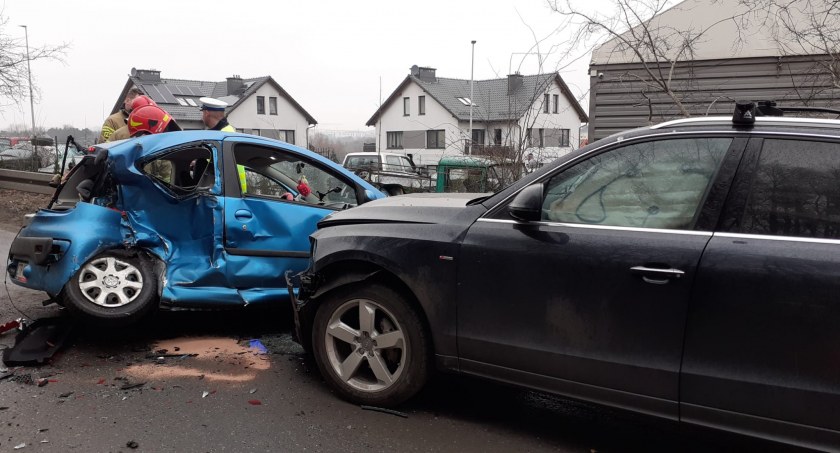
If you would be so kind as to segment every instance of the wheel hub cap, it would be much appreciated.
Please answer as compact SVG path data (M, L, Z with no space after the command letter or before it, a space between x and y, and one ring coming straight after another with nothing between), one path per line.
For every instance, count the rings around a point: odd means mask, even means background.
M375 343L369 336L365 335L360 339L359 344L360 349L363 353L367 352L372 353L374 349Z
M104 276L103 283L104 285L109 288L115 288L119 285L120 281L119 278L113 275L109 275L105 277Z

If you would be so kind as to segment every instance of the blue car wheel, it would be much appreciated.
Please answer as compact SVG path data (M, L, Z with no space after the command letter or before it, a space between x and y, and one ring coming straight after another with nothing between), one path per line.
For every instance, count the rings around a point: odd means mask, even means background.
M81 267L66 285L65 298L65 305L83 317L112 322L124 323L137 321L156 306L156 279L150 263L145 259L128 253L114 252L107 252L93 258Z

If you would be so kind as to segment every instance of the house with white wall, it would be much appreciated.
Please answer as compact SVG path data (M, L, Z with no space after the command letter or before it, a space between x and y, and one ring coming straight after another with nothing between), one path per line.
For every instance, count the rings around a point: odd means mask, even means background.
M199 97L212 97L227 102L229 106L226 111L229 122L237 131L281 140L307 148L307 132L309 127L318 124L315 119L270 76L245 79L235 75L221 82L161 78L161 72L156 70L132 69L130 75L111 112L117 112L123 105L123 99L130 88L136 86L170 114L183 129L205 129L201 118Z
M383 152L399 151L411 155L417 165L435 165L442 156L466 154L490 155L521 159L523 155L531 152L541 161L551 160L578 147L580 126L589 119L558 73L531 75L512 74L505 78L474 81L470 97L470 80L437 77L435 68L414 66L407 76L367 122L367 126L375 126L377 150Z

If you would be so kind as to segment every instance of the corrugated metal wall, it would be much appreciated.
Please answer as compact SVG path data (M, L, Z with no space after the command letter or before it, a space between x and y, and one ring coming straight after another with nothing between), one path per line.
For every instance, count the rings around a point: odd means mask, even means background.
M840 107L840 89L832 88L832 78L827 68L828 58L823 56L799 56L795 57L770 57L700 61L680 63L672 76L672 86L692 116L719 115L731 115L735 100L776 100L781 105ZM589 138L593 141L621 131L683 117L669 96L645 81L651 80L640 64L592 65L590 74L604 74L591 77ZM667 78L667 68L662 68L663 73Z

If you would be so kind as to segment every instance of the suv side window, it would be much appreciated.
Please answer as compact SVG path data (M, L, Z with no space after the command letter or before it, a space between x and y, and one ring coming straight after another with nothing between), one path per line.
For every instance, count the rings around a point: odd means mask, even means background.
M840 239L840 143L777 139L765 139L741 224L740 233L817 238Z
M644 228L673 229L692 229L701 206L731 142L732 138L691 138L652 141L629 145L591 157L552 177L547 184L542 217L544 221Z

